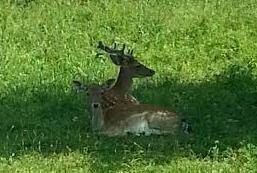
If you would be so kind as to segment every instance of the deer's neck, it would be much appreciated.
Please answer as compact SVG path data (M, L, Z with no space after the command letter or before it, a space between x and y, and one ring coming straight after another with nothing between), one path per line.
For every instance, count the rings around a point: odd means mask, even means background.
M119 75L118 76L117 80L112 89L114 91L120 94L126 94L129 90L131 87L133 83L133 81L132 77L128 68L124 67L120 67Z

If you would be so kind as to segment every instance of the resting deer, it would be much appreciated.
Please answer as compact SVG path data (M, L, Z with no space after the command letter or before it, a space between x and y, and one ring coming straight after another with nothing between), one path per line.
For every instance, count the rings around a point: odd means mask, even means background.
M92 118L91 123L94 131L99 131L110 136L123 135L128 132L137 134L144 133L148 135L153 134L174 133L179 126L181 121L183 125L184 132L189 132L190 126L184 121L178 120L180 119L175 112L171 112L161 107L149 105L137 105L138 103L133 97L127 94L127 93L133 82L133 78L140 77L145 77L154 75L155 72L136 61L132 55L133 51L129 51L128 54L124 54L125 45L122 50L117 50L115 45L113 49L105 46L100 42L98 47L109 53L114 64L121 66L118 78L113 86L107 89L100 86L88 87L90 109L92 114Z
M121 106L117 105L109 109L103 109L102 104L103 88L97 84L92 86L88 87L88 102L92 116L91 123L93 131L102 134L109 136L122 136L130 133L138 135L143 134L147 135L156 134L176 134L181 129L186 134L190 133L191 129L190 124L180 117L174 112L168 110L164 108L158 106L145 104L136 104L130 103Z
M128 94L129 91L133 83L133 78L140 78L153 76L155 73L155 71L149 68L148 68L136 60L134 56L131 54L133 54L133 50L129 50L128 53L125 53L125 44L121 50L117 49L116 48L116 44L114 44L114 48L109 48L111 47L106 46L101 42L99 42L98 48L103 50L109 54L112 61L115 65L120 66L119 73L116 82L108 89L103 91L101 104L103 109L106 109L116 105L117 104L121 105L129 103L138 104L139 102L132 96Z

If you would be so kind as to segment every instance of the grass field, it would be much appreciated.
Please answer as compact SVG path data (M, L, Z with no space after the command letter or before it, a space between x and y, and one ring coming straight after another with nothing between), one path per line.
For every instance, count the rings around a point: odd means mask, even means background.
M1 0L0 6L0 172L20 173L55 172L166 172L178 173L183 172L232 172L257 172L257 29L257 2L253 0L234 1L230 0L184 0L180 1L166 0L91 0ZM71 84L72 79L79 79L87 83L100 82L116 76L118 69L107 59L96 59L96 43L100 40L110 44L114 41L127 44L130 48L134 48L140 62L154 69L157 73L153 78L135 80L132 92L142 103L157 104L180 112L188 116L193 125L193 133L190 137L180 136L176 137L166 136L111 138L93 136L89 131L89 113L84 109L83 96L72 93Z

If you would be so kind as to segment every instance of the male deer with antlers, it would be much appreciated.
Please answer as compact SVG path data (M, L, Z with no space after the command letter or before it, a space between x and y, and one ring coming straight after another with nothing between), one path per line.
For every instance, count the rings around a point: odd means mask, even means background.
M115 83L108 91L104 92L102 97L103 101L104 104L102 104L103 108L110 108L110 106L114 106L115 104L119 103L119 105L129 103L133 103L138 104L137 100L135 98L128 94L128 92L131 87L133 83L133 78L140 78L153 76L155 73L155 71L145 66L136 60L133 55L133 50L128 50L128 53L125 53L125 45L124 43L122 50L116 49L116 44L114 44L114 48L109 48L111 47L106 46L101 42L99 42L98 48L103 50L109 54L112 61L115 65L120 66L120 70L118 76L118 77ZM111 99L112 101L111 105L109 104ZM108 103L107 105L104 103Z

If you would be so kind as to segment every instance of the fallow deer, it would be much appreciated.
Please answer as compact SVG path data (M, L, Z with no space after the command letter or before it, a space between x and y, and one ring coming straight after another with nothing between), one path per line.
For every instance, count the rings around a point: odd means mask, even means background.
M138 104L139 102L132 96L128 94L129 91L133 83L133 78L140 78L153 76L155 73L155 71L145 66L136 60L134 56L133 55L133 50L128 50L128 53L125 53L125 46L124 44L122 49L116 49L116 44L114 44L114 48L109 48L111 47L106 46L101 42L99 42L98 48L102 50L103 50L109 54L112 61L115 65L120 66L119 73L116 81L113 86L103 92L102 97L102 102L101 104L103 109L106 109L116 105L117 104L121 105L129 103Z
M116 105L108 109L103 109L102 104L102 98L104 91L99 85L96 85L88 87L88 102L92 116L91 123L93 131L102 134L109 136L123 136L129 133L135 134L137 135L144 134L147 136L153 134L176 134L180 129L186 134L190 133L191 129L191 125L184 119L177 115L177 113L155 105L126 103L128 104L122 106Z
M99 132L109 136L124 135L128 133L132 133L136 134L145 133L146 135L155 134L175 133L182 123L183 127L183 131L186 133L190 131L190 125L185 121L179 117L176 113L160 107L152 105L140 104L135 100L129 98L127 93L133 82L133 78L140 77L145 77L154 75L155 72L136 61L132 55L133 51L129 51L126 55L124 52L125 46L121 50L117 50L115 45L113 49L105 46L100 42L98 47L108 52L114 64L120 66L120 70L118 78L112 87L98 86L88 87L89 101L88 106L89 104L92 116L91 123L93 131ZM79 84L79 88L85 88Z

